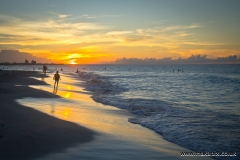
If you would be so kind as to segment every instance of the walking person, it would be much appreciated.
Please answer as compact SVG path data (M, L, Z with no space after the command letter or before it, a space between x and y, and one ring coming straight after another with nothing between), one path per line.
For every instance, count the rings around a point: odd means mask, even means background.
M58 71L56 71L56 73L53 78L54 81L55 79L54 87L55 89L55 86L58 87L58 83L60 79L61 81L60 74L59 76Z

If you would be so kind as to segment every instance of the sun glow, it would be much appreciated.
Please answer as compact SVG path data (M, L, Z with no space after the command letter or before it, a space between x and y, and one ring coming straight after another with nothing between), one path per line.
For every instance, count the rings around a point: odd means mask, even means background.
M74 54L70 54L68 55L69 63L72 64L77 64L77 61L76 63L77 59L81 58L81 55L76 53L72 53Z
M70 59L70 64L77 64L76 61L76 59L72 59L71 61Z

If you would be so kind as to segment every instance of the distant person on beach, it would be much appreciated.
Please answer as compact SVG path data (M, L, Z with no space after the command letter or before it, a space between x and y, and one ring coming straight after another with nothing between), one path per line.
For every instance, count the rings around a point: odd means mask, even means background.
M79 72L77 67L76 73L78 73Z
M62 67L61 70L62 72Z
M55 79L54 88L56 85L56 83L58 87L58 83L60 79L61 81L60 74L59 76L58 71L56 71L56 73L53 78L54 81Z
M45 64L43 67L43 73L47 74L46 73L47 68Z

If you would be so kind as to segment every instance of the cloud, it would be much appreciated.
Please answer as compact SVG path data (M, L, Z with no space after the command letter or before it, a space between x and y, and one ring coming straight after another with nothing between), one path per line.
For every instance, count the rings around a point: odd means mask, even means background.
M123 15L101 15L95 16L97 15L92 15L84 14L84 15L77 17L80 18L114 18L122 16Z
M113 26L107 26L101 25L97 23L85 23L77 21L68 21L76 17L65 14L59 14L60 19L53 19L53 18L43 21L27 21L17 18L13 17L9 17L5 15L0 17L0 21L3 20L7 21L7 23L3 24L0 29L0 34L6 34L0 43L5 44L15 44L26 45L33 44L31 45L60 44L84 43L108 42L108 47L121 46L127 46L131 47L136 46L154 47L154 46L168 49L174 49L179 48L183 45L194 45L199 42L194 42L191 38L192 33L187 32L189 29L192 30L195 28L203 27L197 24L193 24L182 26L163 26L148 28L141 28L133 30L121 31L122 30L115 31ZM96 17L117 17L121 15L101 15ZM81 17L92 18L94 17L87 14L79 16ZM13 38L14 35L17 38Z
M207 55L193 55L188 58L184 59L181 58L173 60L171 57L161 58L163 59L149 58L142 59L138 58L121 58L116 60L110 63L119 64L158 64L232 64L232 63L236 64L240 64L240 56L238 59L237 55L231 55L227 57L219 57L216 59L211 59L207 58Z
M189 24L191 25L187 25L179 26L181 25L168 26L164 26L162 25L157 27L145 28L139 28L134 30L124 31L112 31L107 33L106 35L116 39L120 43L115 43L112 45L119 46L127 46L131 47L135 46L156 47L160 47L168 49L175 49L179 48L183 45L190 44L191 46L190 42L194 43L193 35L193 31L195 28L199 28L203 26L196 24Z
M183 44L193 45L204 46L216 46L225 45L229 45L227 43L223 43L213 42L199 41L184 41Z
M196 24L190 24L192 25L182 26L178 25L176 26L162 27L164 28L160 29L162 32L171 31L180 30L193 29L203 27L203 26Z
M111 32L107 32L106 35L116 36L121 35L125 35L134 33L131 31L109 31Z
M72 15L61 14L60 13L59 18L65 18L70 16Z
M121 42L130 42L139 41L144 39L144 36L142 36L133 32L134 31L112 31L105 34L107 35L107 36L118 39L120 43Z
M236 61L238 61L240 60L236 58L238 58L237 55L231 55L227 57L219 57L218 56L217 61L222 62Z
M30 53L44 53L49 56L53 57L60 53L81 51L88 52L111 53L115 56L131 54L138 54L139 57L146 57L154 55L156 57L164 57L168 55L172 55L185 57L185 58L193 54L201 54L208 53L217 56L221 56L238 54L236 48L233 52L233 48L228 49L225 47L231 45L225 43L198 39L197 30L203 28L203 26L199 24L174 25L170 26L165 24L157 24L154 26L147 28L139 28L122 30L117 26L111 26L102 24L97 20L94 22L86 22L86 18L96 18L117 17L121 15L102 15L94 16L86 14L78 16L52 13L52 18L30 21L7 15L0 14L0 20L1 24L0 31L0 49L20 49ZM220 48L222 51L218 52Z
M0 21L4 21L4 23L1 23L0 33L1 39L1 44L14 44L27 45L31 44L33 45L56 44L63 44L75 42L75 43L81 41L86 38L80 37L86 35L90 36L89 31L97 32L103 30L109 29L111 27L101 25L94 23L71 22L63 21L56 19L50 19L43 21L27 21L9 16L1 15L0 17ZM62 15L62 17L66 17L66 15Z
M13 62L20 63L24 63L24 62L26 58L30 63L32 59L33 60L37 61L37 63L52 63L53 61L51 60L38 57L32 55L26 52L21 52L17 50L1 50L0 55L1 58L0 63L4 62L8 62L13 63Z
M13 16L2 14L0 14L0 23L2 26L0 27L4 27L6 25L7 26L11 26L11 25L19 23L19 22L22 20L18 18Z

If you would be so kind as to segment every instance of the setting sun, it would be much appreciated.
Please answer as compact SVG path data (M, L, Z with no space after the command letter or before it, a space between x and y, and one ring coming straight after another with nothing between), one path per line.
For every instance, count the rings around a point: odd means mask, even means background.
M70 59L70 64L77 64L76 61L76 59L72 59L71 61Z
M79 64L75 61L81 57L81 55L80 54L74 53L75 54L70 54L68 55L69 63L72 64Z

